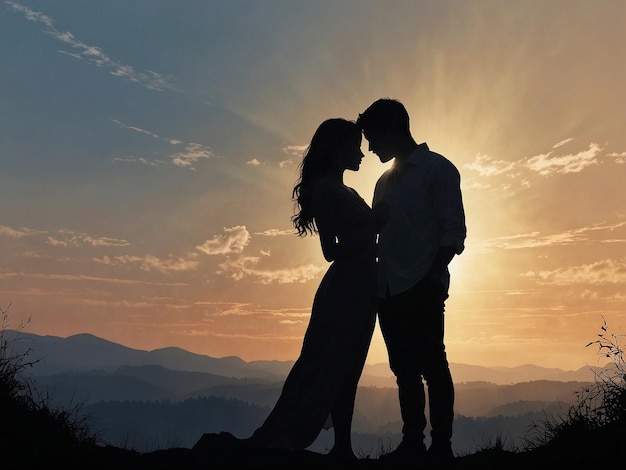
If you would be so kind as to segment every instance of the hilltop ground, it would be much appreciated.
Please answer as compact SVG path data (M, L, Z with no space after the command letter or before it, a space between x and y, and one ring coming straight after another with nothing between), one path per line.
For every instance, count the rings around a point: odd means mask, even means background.
M239 470L324 468L387 469L390 465L379 460L374 456L349 464L334 461L328 456L307 451L259 450L250 448L226 433L205 435L192 449L174 448L141 454L135 451L109 446L98 446L94 441L80 442L67 438L67 434L44 424L23 417L14 430L4 419L0 439L3 469L53 468L57 466L68 469L109 469L158 470L235 469ZM449 469L505 469L509 470L526 469L562 469L623 468L626 451L626 425L622 421L594 431L578 429L534 449L520 452L508 451L497 445L470 455L458 456L452 461L444 464L424 462L420 464L394 465L394 468Z

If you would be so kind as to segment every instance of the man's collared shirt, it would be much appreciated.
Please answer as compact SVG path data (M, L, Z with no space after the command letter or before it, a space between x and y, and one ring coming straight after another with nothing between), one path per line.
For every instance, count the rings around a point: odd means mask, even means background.
M394 161L394 166L381 175L376 185L374 196L373 205L380 201L386 201L390 206L389 219L380 232L378 242L378 297L385 297L387 293L394 295L406 291L422 280L431 267L440 246L453 247L458 255L463 251L466 234L465 218L460 187L460 175L455 166L443 156L430 151L426 143L421 143L405 161ZM450 279L449 272L446 268L441 280L447 291Z

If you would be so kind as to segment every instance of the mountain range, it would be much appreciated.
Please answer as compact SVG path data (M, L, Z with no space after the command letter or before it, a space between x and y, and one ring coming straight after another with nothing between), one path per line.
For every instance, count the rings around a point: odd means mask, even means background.
M222 377L235 378L262 379L269 382L284 380L294 361L262 360L247 362L235 356L217 358L193 353L177 347L170 347L148 351L135 349L106 340L90 334L78 334L66 338L6 330L2 334L17 354L28 351L28 361L33 361L32 374L37 376L50 375L65 372L82 372L98 370L112 373L124 366L141 366L156 365L175 371L200 372ZM592 382L599 367L586 366L573 370L542 367L528 364L515 367L489 367L457 363L450 363L454 383L485 382L500 385L520 383L538 380ZM365 365L361 381L362 386L390 387L396 385L387 363Z

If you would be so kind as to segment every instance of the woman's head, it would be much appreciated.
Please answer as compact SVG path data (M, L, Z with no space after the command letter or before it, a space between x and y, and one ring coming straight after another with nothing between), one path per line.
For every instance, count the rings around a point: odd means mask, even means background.
M309 175L317 177L326 175L330 170L342 164L347 152L360 147L361 141L361 131L354 122L339 118L333 118L325 121L319 126L313 136L310 144L306 150L301 165L301 176L305 172Z
M357 170L362 157L360 153L361 135L361 130L354 122L339 118L333 118L325 121L318 127L313 136L309 145L305 151L300 167L300 176L293 190L293 197L299 210L292 220L299 235L305 235L316 231L311 205L311 201L313 185L319 178L329 174L332 170L339 168L340 172L346 169Z

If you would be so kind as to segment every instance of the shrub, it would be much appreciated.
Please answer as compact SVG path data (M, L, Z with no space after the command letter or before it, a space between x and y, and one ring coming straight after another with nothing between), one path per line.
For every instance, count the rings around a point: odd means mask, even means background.
M77 450L89 448L97 443L97 436L89 431L88 418L80 414L81 405L77 405L67 409L51 405L49 398L38 394L32 381L24 371L37 362L28 360L30 349L17 353L16 342L22 339L19 335L28 323L22 323L18 329L13 332L8 329L10 303L6 308L0 307L0 316L2 323L0 331L0 409L2 409L4 426L0 426L0 446L14 451L2 457L7 462L18 459L13 463L28 464L28 459L33 458L38 453L40 457L73 456Z
M612 332L603 316L602 332L597 335L598 339L587 344L585 347L596 346L598 355L601 359L609 359L608 365L596 371L594 384L577 392L577 402L568 409L564 416L546 416L544 423L533 425L526 439L527 447L531 449L552 443L557 440L584 441L593 432L611 427L623 427L626 423L626 366L623 347L624 335L619 335Z

